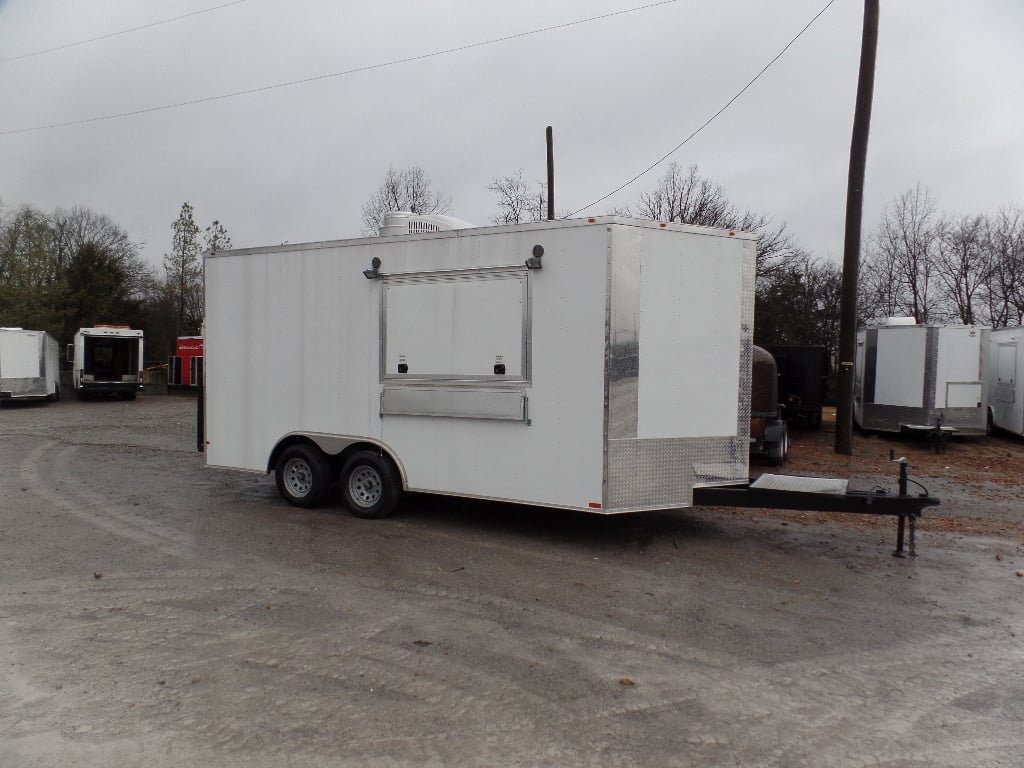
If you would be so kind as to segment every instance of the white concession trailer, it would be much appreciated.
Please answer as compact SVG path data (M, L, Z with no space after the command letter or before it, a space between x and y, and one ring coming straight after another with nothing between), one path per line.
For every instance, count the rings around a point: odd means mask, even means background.
M987 378L987 407L991 426L1024 436L1024 326L995 329L988 333Z
M367 518L388 514L403 491L427 492L605 513L691 506L694 488L747 482L756 236L747 233L613 217L604 217L222 251L206 258L206 453L209 465L275 473L280 493L293 505L314 506L336 482L349 510Z
M58 342L49 333L18 328L0 328L0 400L60 399L59 351Z
M962 325L948 326L915 324L911 318L891 318L887 323L858 330L854 393L854 420L862 429L893 432L940 429L967 435L980 435L986 432L985 390L983 360L985 353L983 338L988 328Z

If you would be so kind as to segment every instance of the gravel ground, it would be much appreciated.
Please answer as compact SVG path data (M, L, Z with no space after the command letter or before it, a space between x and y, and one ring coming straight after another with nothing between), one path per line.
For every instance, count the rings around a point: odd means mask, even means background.
M613 766L1024 766L1024 541L1021 537L1021 442L993 438L952 444L944 454L880 437L858 437L854 460L833 456L830 432L798 434L789 471L847 474L855 485L893 484L889 448L908 454L913 475L944 501L921 520L917 559L891 558L895 523L857 516L699 509L620 517L590 516L431 497L409 497L392 520L366 522L345 514L337 503L305 512L284 505L268 477L208 469L194 449L193 404L188 398L141 396L137 402L71 402L0 409L0 660L0 764L3 768L143 766Z

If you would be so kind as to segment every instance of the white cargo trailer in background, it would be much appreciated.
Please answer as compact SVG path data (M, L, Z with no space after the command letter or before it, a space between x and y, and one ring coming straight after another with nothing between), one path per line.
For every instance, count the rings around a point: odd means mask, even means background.
M134 400L138 391L142 390L143 344L143 331L115 325L100 325L90 328L81 328L75 335L73 343L68 346L68 358L73 364L73 385L79 399L93 395L117 394L125 399Z
M896 432L939 428L965 435L980 435L986 432L986 418L983 367L983 326L963 326L916 325L911 318L892 318L887 324L869 327L858 331L854 397L854 420L863 429Z
M0 328L0 400L43 399L58 400L60 395L59 353L58 342L46 332L11 328Z
M1024 436L1024 327L994 329L988 333L987 378L987 395L988 415L991 426Z
M747 481L755 237L745 233L611 217L220 251L206 259L206 453L209 465L275 473L280 493L293 505L314 506L336 479L347 506L356 514L372 518L389 513L403 490L436 493L607 513L689 506L694 488Z

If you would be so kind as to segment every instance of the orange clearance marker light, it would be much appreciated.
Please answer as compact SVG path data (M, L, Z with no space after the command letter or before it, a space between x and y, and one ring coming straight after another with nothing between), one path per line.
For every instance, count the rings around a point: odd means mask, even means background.
M588 505L589 508L596 509L600 509L602 508L602 504L597 502L590 502Z
M666 228L667 226L667 224L663 222L658 225L662 228Z
M728 234L729 237L735 236L735 232L731 231Z

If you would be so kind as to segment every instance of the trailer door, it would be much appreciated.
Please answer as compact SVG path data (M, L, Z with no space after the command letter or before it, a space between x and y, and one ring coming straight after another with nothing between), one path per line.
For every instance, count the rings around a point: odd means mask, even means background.
M1000 343L997 348L997 358L996 367L997 375L995 383L994 398L996 402L1010 404L1015 403L1015 379L1017 368L1017 357L1018 341L1006 343Z
M974 328L965 327L961 328L939 328L936 370L935 407L940 408L977 408L981 406L982 396L981 365L981 332Z
M3 378L10 379L36 378L42 375L43 360L39 334L20 332L6 332L5 336L3 370Z

